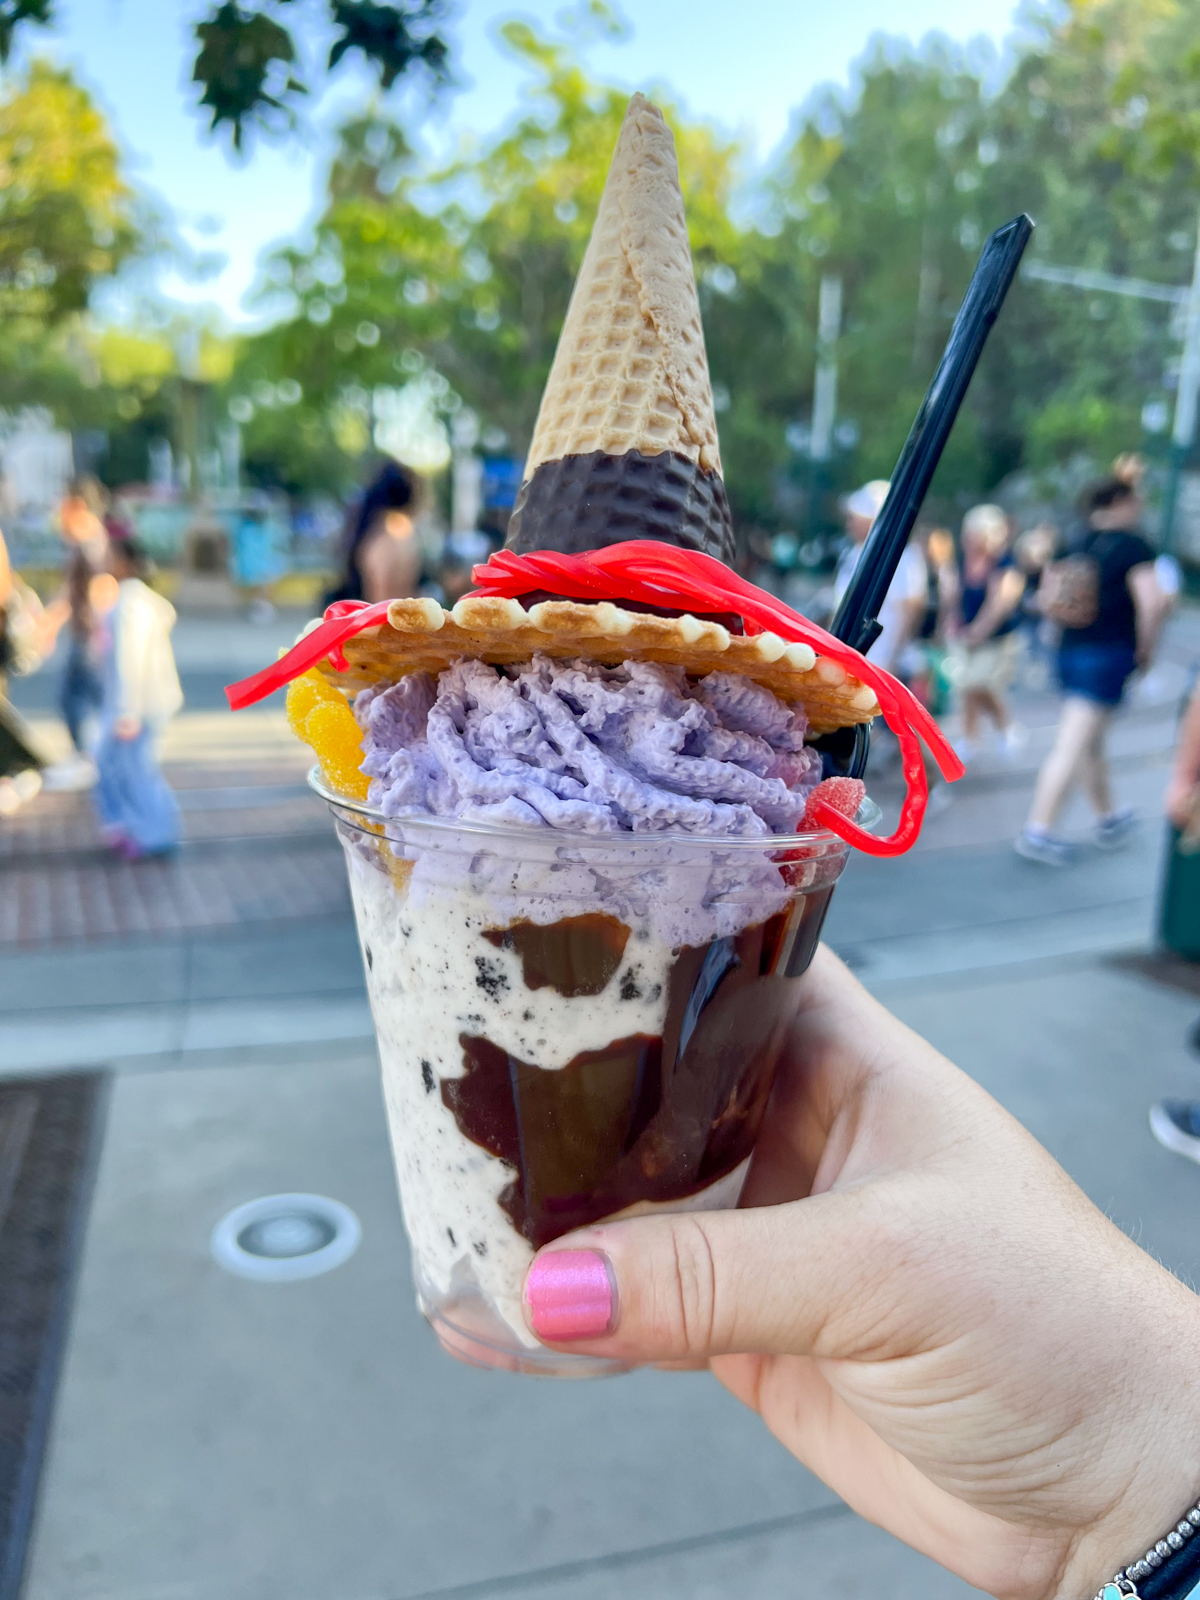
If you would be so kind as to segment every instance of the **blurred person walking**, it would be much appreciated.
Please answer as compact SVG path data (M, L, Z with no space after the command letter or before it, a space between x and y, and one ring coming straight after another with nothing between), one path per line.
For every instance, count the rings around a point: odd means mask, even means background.
M396 461L386 461L349 520L341 584L326 597L326 605L342 599L364 599L371 603L414 595L418 593L422 566L422 553L415 520L420 508L419 480L411 470Z
M913 538L903 552L877 618L882 631L866 653L870 659L907 682L922 675L928 667L919 640L931 602L929 571L920 543ZM839 606L854 573L868 537L891 488L887 480L871 480L849 495L843 503L844 524L849 543L837 563L834 586L834 611ZM891 733L877 724L872 736L872 771L899 761L899 749ZM949 790L930 761L926 761L929 795L926 816L936 816L950 802Z
M248 618L254 623L264 625L274 620L275 608L267 591L286 571L286 559L278 546L275 529L270 520L270 502L265 494L254 490L246 498L234 525L232 564L234 582L245 594L248 604Z
M1043 692L1049 686L1057 632L1041 611L1037 598L1043 571L1053 558L1058 542L1058 530L1052 523L1041 521L1019 534L1013 545L1013 561L1024 578L1024 592L1017 611L1017 627L1023 641L1022 680L1027 687Z
M950 687L947 671L946 632L952 608L957 602L958 586L954 540L950 530L935 526L918 535L927 575L926 604L910 653L916 655L909 678L909 686L931 715L939 718L948 706Z
M1155 572L1155 552L1138 530L1143 505L1133 487L1112 476L1088 489L1080 503L1085 523L1065 558L1046 567L1038 593L1043 614L1063 625L1057 665L1064 700L1054 745L1040 772L1028 821L1013 845L1020 855L1045 865L1064 866L1076 856L1077 847L1053 831L1063 805L1076 785L1081 784L1095 814L1092 841L1103 849L1122 844L1138 823L1132 808L1114 808L1106 755L1106 733L1133 671L1149 667L1170 601L1162 590Z
M969 510L963 519L957 572L958 592L950 629L950 678L962 698L963 736L956 748L965 764L979 755L983 722L992 721L1005 754L1013 754L1026 743L1027 733L1011 716L1005 697L1015 675L1021 652L1020 608L1027 583L1009 551L1009 523L1001 507L984 503Z
M1172 770L1163 802L1170 831L1161 920L1162 941L1172 952L1189 960L1200 961L1200 679L1196 679L1182 720ZM1155 1137L1163 1146L1200 1163L1200 1100L1163 1099L1150 1108L1150 1125ZM1189 1033L1189 1045L1200 1055L1200 1020Z
M68 629L67 653L60 685L59 706L75 752L74 762L52 769L49 778L50 788L86 787L95 777L89 750L89 721L98 715L103 697L97 620L92 602L92 585L97 575L105 571L109 540L104 518L107 498L95 479L86 478L75 481L61 505L59 515L61 534L67 547L63 593L47 607L56 631L65 623Z
M95 753L98 776L93 798L107 844L127 860L168 853L177 847L180 835L179 808L157 762L157 744L165 727L182 706L183 697L169 638L177 616L172 605L144 582L145 560L134 540L112 545L106 566L114 582L104 628L102 733Z
M33 747L23 722L7 698L7 677L12 670L34 660L32 653L43 641L37 636L42 619L29 603L26 592L12 573L4 538L0 532L0 818L11 816L40 790L42 762Z
M867 653L873 662L898 675L906 648L918 635L928 604L928 578L925 560L918 543L910 542L903 552L894 577L878 613L881 633ZM872 480L850 494L843 503L844 525L849 541L837 564L834 587L834 609L839 605L856 569L868 536L885 502L890 485L886 480Z
M1165 599L1165 611L1174 609L1183 586L1183 571L1177 559L1168 552L1161 552L1155 558L1155 574ZM1123 452L1114 459L1111 470L1114 478L1128 485L1140 499L1148 470L1148 461L1139 452ZM1137 699L1144 704L1158 704L1170 698L1171 691L1150 664L1136 686Z

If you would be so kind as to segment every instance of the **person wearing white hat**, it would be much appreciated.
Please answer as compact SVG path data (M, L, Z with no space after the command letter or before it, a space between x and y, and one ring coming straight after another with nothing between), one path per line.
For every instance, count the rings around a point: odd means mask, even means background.
M928 604L928 582L926 564L920 548L911 542L905 549L878 615L882 631L867 653L871 660L887 670L896 673L906 646L916 636ZM850 543L838 562L834 587L835 606L840 603L855 571L867 538L885 502L890 485L886 480L870 480L845 498L843 505L844 523Z

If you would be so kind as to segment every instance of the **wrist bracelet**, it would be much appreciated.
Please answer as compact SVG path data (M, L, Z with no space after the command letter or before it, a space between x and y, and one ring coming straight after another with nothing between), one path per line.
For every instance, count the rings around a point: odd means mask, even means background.
M1189 1507L1177 1524L1138 1559L1117 1573L1096 1592L1095 1600L1190 1600L1193 1596L1200 1600L1200 1529L1200 1500Z

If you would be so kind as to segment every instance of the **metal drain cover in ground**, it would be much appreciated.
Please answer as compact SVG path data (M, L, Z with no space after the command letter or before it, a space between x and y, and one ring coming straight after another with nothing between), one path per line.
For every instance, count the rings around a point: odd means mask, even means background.
M238 1276L264 1282L288 1282L320 1275L342 1264L356 1251L361 1238L361 1227L355 1214L347 1206L326 1197L308 1194L283 1194L256 1199L232 1210L217 1225L211 1237L211 1251L218 1264Z

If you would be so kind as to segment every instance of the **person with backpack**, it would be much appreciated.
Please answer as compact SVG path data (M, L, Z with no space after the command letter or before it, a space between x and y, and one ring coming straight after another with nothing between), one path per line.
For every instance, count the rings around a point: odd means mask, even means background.
M1021 856L1048 866L1066 866L1077 854L1077 846L1053 832L1062 807L1077 783L1082 786L1096 816L1091 840L1102 849L1121 845L1138 824L1133 809L1114 807L1105 748L1108 726L1133 672L1149 667L1170 602L1155 573L1155 552L1138 530L1143 507L1135 487L1115 475L1092 486L1080 501L1084 525L1071 541L1067 556L1046 566L1037 595L1041 612L1063 628L1057 663L1064 700L1054 745L1039 774L1029 818L1013 846Z

